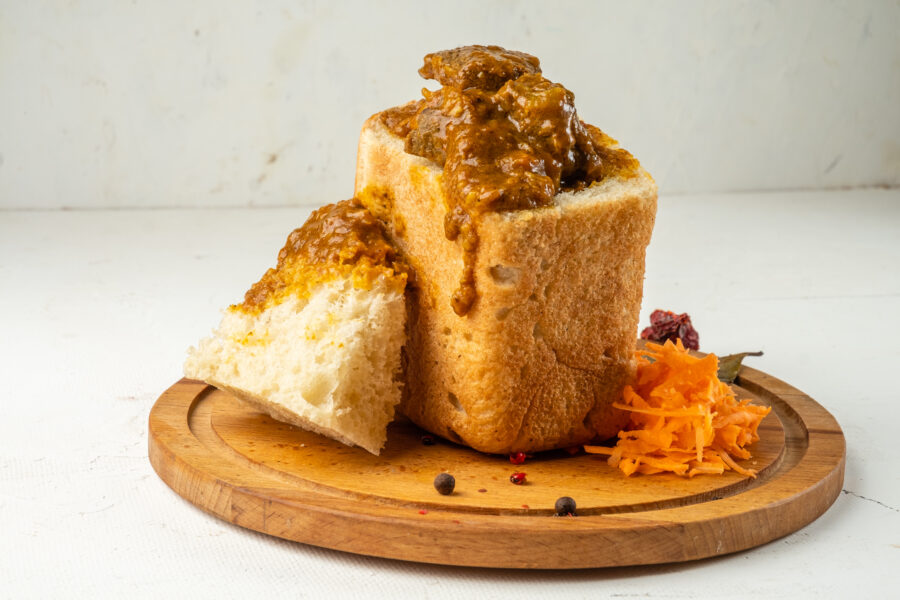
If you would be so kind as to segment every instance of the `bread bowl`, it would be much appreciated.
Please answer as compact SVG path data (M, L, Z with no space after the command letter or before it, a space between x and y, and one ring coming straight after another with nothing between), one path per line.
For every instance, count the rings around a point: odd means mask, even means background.
M445 87L409 104L373 115L363 125L358 148L355 191L361 202L384 223L388 236L410 267L414 283L408 287L408 337L405 348L405 387L400 409L418 425L448 439L488 453L529 452L574 446L598 437L613 437L623 426L627 417L612 407L632 373L646 249L655 220L657 189L652 177L615 140L577 119L570 91L543 78L536 58L495 47L474 46L428 55L420 74L438 79ZM546 127L531 115L568 121ZM476 163L484 169L472 175L459 167ZM499 173L488 173L492 160Z

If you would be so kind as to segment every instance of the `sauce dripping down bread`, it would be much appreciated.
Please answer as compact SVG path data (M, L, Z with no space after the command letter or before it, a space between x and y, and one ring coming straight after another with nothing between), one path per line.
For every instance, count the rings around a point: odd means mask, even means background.
M583 123L577 116L572 91L543 77L537 57L492 46L468 46L426 55L420 76L436 80L444 86L436 91L423 90L423 99L381 113L382 122L394 133L405 140L405 152L430 159L443 167L443 183L449 204L444 224L445 236L462 244L464 269L450 303L459 316L467 314L477 299L474 268L479 241L478 220L482 213L533 209L552 205L557 192L569 190L578 191L611 176L626 177L636 174L639 164L626 150L615 147L616 142L597 128Z

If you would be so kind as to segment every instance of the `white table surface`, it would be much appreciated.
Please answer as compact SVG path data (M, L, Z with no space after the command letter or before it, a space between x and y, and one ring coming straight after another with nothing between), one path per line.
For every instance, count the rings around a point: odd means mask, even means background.
M642 324L654 307L689 312L700 334L701 349L719 353L763 349L766 355L750 363L806 391L835 415L847 438L845 490L821 518L794 534L750 551L686 564L567 572L493 570L441 567L357 556L278 540L222 522L182 500L156 476L147 459L147 416L156 397L180 376L184 350L217 323L219 309L234 301L272 263L288 232L304 220L310 208L277 209L0 212L0 597L321 597L514 598L646 597L650 598L895 597L900 580L900 478L898 434L900 395L894 380L900 367L900 189L662 197L648 262Z

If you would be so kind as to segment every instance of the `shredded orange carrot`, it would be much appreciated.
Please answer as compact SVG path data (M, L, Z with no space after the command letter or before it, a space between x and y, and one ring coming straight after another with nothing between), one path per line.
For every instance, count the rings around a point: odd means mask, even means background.
M638 366L635 380L623 390L623 401L615 403L614 407L630 412L630 426L619 433L616 447L584 446L585 452L610 456L607 462L627 475L669 472L689 477L699 474L720 474L730 469L745 476L756 477L756 471L738 465L734 458L749 459L751 453L744 447L760 439L756 430L763 418L770 412L771 408L751 404L747 399L738 401L730 387L717 379L718 359L713 353L701 358L689 355L679 339L674 345L670 340L664 344L647 343L646 349L636 352Z

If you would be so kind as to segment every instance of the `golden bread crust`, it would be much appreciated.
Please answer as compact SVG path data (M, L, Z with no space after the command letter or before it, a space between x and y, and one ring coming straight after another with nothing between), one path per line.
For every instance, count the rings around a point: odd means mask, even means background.
M443 224L447 207L438 164L403 151L403 140L386 130L376 114L364 124L359 145L355 195L383 222L414 273L410 287L406 375L407 383L401 410L422 428L476 449L490 453L527 452L580 445L596 437L614 437L628 417L611 406L634 370L633 357L642 291L645 250L649 242L656 211L656 185L642 168L635 178L605 180L577 193L558 193L554 207L482 215L478 225L479 243L475 273L478 298L468 315L459 317L449 303L464 265L460 245L445 239Z

